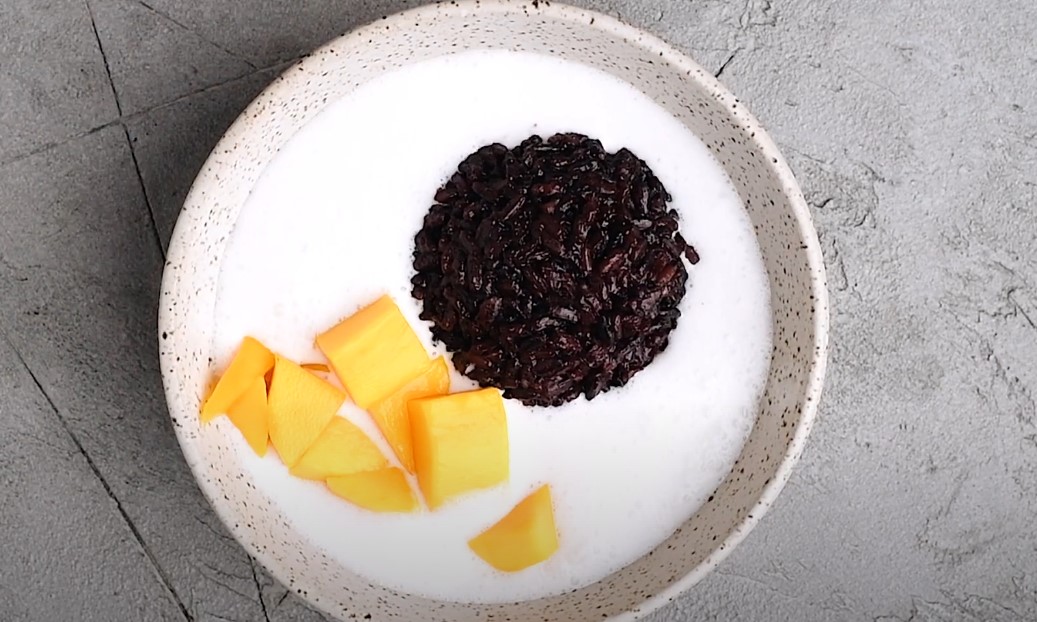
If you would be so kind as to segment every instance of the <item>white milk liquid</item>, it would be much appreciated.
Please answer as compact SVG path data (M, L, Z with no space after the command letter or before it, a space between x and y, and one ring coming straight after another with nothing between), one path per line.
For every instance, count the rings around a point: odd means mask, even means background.
M507 401L511 459L511 481L495 489L472 494L433 513L379 514L360 510L330 494L323 485L291 477L274 452L258 459L229 424L225 427L260 492L275 501L298 530L345 567L385 586L434 598L478 602L516 601L555 594L592 583L638 558L667 537L703 503L729 471L751 429L770 360L770 316L768 282L750 221L725 173L701 142L663 109L624 81L582 65L533 54L479 51L430 60L386 74L330 106L292 138L261 176L239 218L223 261L215 317L215 363L222 370L244 335L253 335L278 352L303 363L323 360L313 346L314 336L385 292L394 296L430 351L437 351L409 293L413 239L435 192L466 155L491 141L513 146L530 135L574 131L598 138L610 153L625 146L646 161L671 193L684 236L701 253L701 263L690 268L689 290L681 305L682 316L666 350L624 388L548 410ZM543 482L551 484L560 549L544 563L511 575L495 571L470 551L466 541L492 524ZM367 415L347 403L341 414L375 430ZM457 375L453 390L473 386Z

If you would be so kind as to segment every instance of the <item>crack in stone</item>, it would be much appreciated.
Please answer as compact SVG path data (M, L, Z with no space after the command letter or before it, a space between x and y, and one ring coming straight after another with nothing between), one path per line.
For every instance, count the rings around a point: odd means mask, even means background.
M201 565L208 570L213 573L230 580L240 581L244 582L249 580L250 577L235 574L212 565L206 562L202 562Z
M202 565L213 573L210 574L202 570L198 570L199 574L206 578L210 582L240 597L245 600L252 601L252 597L233 587L221 579L214 575L220 575L235 579L246 580L219 570L207 564Z
M107 77L114 99L119 119L118 123L122 128L141 190L148 212L154 239L164 260L167 255L158 229L154 208L150 199L141 173L141 169L126 124L122 121L123 115L123 110L118 91L114 82L108 58L97 27L96 19L89 0L84 0L90 19L92 29L98 49L101 55Z
M740 50L737 49L730 53L730 54L726 60L725 60L714 74L715 77L719 79L721 76Z
M234 539L225 534L221 533L205 521L195 515L194 519L203 526L211 533L215 536L222 540L227 542L234 543Z
M62 146L79 139L84 138L117 125L121 122L118 117L117 119L110 121L76 134L57 141L52 141L32 149L24 153L16 155L6 160L0 162L0 169L7 166L43 153L52 149Z
M984 342L980 350L986 354L986 360L993 365L992 390L998 384L1003 385L1008 398L1014 402L1018 408L1013 414L1021 426L1033 426L1037 412L1037 405L1029 390L1017 376L1010 376L1008 371L1004 365L988 343ZM1002 407L995 394L990 401L1000 412L1011 411Z
M153 112L170 106L198 95L246 80L267 71L285 68L302 58L298 57L284 61L279 61L270 65L259 68L254 71L221 82L197 89L171 99L127 115L123 115L82 132L67 137L57 141L53 141L16 155L0 162L0 168L4 167L65 145L108 128L120 125L126 125Z
M257 598L261 607L265 622L271 622L269 615L263 596L263 591L259 581L256 569L256 561L249 555L249 560L251 568L253 581L257 591Z
M123 116L122 107L117 88L114 83L110 66L106 53L102 44L93 10L89 0L84 0L91 23L91 27L102 59L109 85L113 94L114 100L119 117Z
M1033 329L1037 330L1037 325L1033 319L1015 298L1015 294L1020 288L1016 287L1014 288L1010 288L1006 295L1008 301L1015 309L1015 313L1022 317L1025 322Z
M196 36L210 45L224 53L244 63L252 69L257 69L257 67L253 62L237 53L208 38L174 18L168 14L153 7L142 0L136 0L139 5L180 28Z
M291 592L291 590L286 589L285 591L274 606L274 609L278 608L287 598Z
M125 123L120 122L130 154L135 173L143 196L147 207L154 239L160 253L164 262L166 258L166 250L159 231L154 207L148 193L146 185L144 181L141 168L133 146L133 142L130 136L128 127Z

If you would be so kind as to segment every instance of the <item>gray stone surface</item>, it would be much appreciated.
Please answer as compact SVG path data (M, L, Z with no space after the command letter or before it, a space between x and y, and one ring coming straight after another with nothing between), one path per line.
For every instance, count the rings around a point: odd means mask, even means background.
M803 460L778 503L743 545L712 576L652 619L666 620L1037 620L1037 214L1037 5L1030 0L1005 0L995 3L773 0L589 0L582 3L662 35L720 75L766 124L796 169L821 231L833 294L833 352L821 415ZM322 620L251 561L227 534L197 491L177 447L164 411L153 336L162 252L189 182L224 128L283 63L360 22L415 3L394 0L290 2L80 0L58 1L7 0L0 7L0 311L0 620Z
M196 33L174 18L146 3L135 0L92 0L90 4L95 21L99 38L123 114L131 114L169 101L190 92L239 77L256 69L255 65L247 59Z
M0 165L32 150L38 150L87 131L116 115L114 100L106 78L103 60L97 47L87 6L80 0L61 0L44 4L28 0L16 0L0 3L0 97Z
M5 619L63 620L82 619L178 619L179 612L155 578L155 571L121 513L120 504L94 472L96 467L69 434L61 415L50 402L6 339L0 336L0 383L5 391L0 406L0 540L4 545L4 563L0 565L0 611Z

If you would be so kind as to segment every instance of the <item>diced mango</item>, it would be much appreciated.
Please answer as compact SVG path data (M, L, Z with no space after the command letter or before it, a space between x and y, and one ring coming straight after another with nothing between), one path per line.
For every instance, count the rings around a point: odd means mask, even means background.
M391 394L410 380L422 373L428 365L429 359L420 341L392 299L387 294L316 338L316 344L328 359L332 368L356 404L364 409Z
M440 356L433 360L421 374L408 382L389 396L377 402L370 407L369 412L404 468L410 473L414 472L413 448L407 406L408 402L414 399L443 395L450 391L450 379L448 366L444 358Z
M318 438L334 417L346 398L342 391L291 361L277 355L269 392L269 430L270 438L283 463L291 468Z
M332 476L348 475L357 472L381 469L388 466L388 461L379 449L361 429L347 419L340 417L334 417L312 445L290 469L290 473L297 477L314 480L323 480Z
M228 409L242 393L251 386L256 378L262 378L274 365L274 355L264 346L252 337L245 337L230 364L221 377L201 409L201 422L207 423L219 415L226 413Z
M394 467L362 472L349 475L327 478L327 484L333 493L360 507L377 512L412 512L418 508L418 502L402 470Z
M519 571L548 559L559 548L549 485L544 485L520 502L502 519L482 533L469 541L470 548L482 559L498 570L509 572Z
M255 453L260 456L265 456L268 446L268 412L266 383L263 377L259 376L254 379L251 386L245 390L229 408L227 414L232 423L236 426Z
M429 507L434 510L450 499L470 491L490 487L506 481L509 475L509 449L506 416L503 401L498 389L489 388L443 396L418 399L408 402L408 408L412 438L415 470L421 490Z

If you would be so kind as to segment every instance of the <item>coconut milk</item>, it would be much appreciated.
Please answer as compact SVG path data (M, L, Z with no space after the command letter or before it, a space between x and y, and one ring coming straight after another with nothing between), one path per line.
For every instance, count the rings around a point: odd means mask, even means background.
M273 451L260 460L235 433L236 447L259 492L274 500L295 527L344 567L388 587L440 599L481 602L515 601L555 594L592 583L647 553L692 514L727 475L752 426L769 366L771 345L768 281L749 218L722 168L699 140L667 112L630 85L585 65L526 53L478 51L424 61L379 77L326 109L289 141L261 176L240 216L223 261L216 307L214 349L221 370L244 335L252 335L284 355L303 362L322 360L312 344L314 336L385 292L394 297L431 352L437 352L409 293L412 241L435 192L465 155L492 141L513 146L530 135L574 131L598 138L609 152L625 146L646 161L669 190L682 220L681 230L703 259L692 267L681 318L666 350L624 388L552 409L530 408L508 400L512 477L506 485L464 498L433 513L377 514L354 508L315 483L291 477ZM515 503L546 481L552 488L561 549L547 562L514 574L498 573L471 552L465 542L508 512ZM374 431L366 415L347 403L341 414ZM454 391L472 386L465 378L454 376Z

